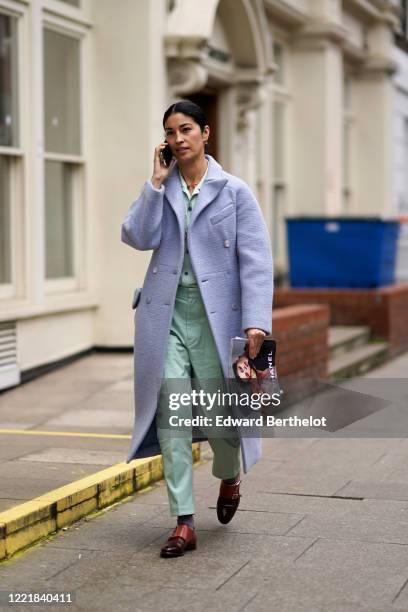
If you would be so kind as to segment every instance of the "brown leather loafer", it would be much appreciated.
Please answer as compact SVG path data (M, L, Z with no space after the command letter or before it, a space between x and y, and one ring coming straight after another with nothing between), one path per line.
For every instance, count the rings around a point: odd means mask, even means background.
M219 495L217 503L217 516L219 521L223 524L229 523L235 514L240 502L239 485L240 487L241 479L235 484L227 484L221 481Z
M186 550L193 550L197 548L197 536L195 530L190 528L187 524L181 524L176 527L162 548L160 553L161 557L175 557L182 556Z

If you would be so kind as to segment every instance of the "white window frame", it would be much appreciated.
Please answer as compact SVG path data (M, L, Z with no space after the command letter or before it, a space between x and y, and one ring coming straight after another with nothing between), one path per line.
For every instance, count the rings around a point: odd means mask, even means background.
M73 258L73 276L55 279L49 279L45 277L45 261L44 265L44 291L46 296L73 291L77 291L87 286L86 228L86 220L85 207L86 203L85 190L86 161L87 157L85 132L86 128L85 109L86 104L85 97L85 44L88 28L84 25L71 21L67 22L61 15L54 15L55 8L60 9L60 13L66 15L80 12L81 9L71 6L57 0L44 0L44 6L51 7L53 12L44 12L42 23L42 38L45 29L51 30L79 41L79 84L80 90L79 109L80 131L80 147L81 153L77 155L66 154L43 151L43 181L45 181L45 165L47 161L55 161L70 162L75 165L72 178L72 192L73 238L72 242ZM45 191L43 182L43 205L45 210ZM43 129L44 149L45 147L45 133ZM44 112L44 100L42 100L42 112ZM44 57L42 53L42 67ZM44 44L41 49L44 51Z
M80 7L73 6L59 0L29 0L32 2L40 2L43 10L47 15L53 15L62 17L66 20L69 20L73 23L77 23L84 26L92 26L91 17L91 0L80 0Z
M89 220L92 212L88 206L90 187L87 180L88 168L84 161L90 159L87 153L89 144L88 93L83 83L89 79L90 38L89 33L92 26L91 0L81 0L81 8L71 6L57 0L0 0L0 11L18 17L18 79L19 147L0 147L1 153L12 158L13 163L10 181L12 202L11 253L13 283L0 285L0 320L14 319L55 310L67 310L79 304L95 305L94 285L91 269L94 265ZM58 26L82 38L80 64L80 84L82 99L80 119L84 123L81 131L83 167L82 176L73 187L80 193L76 198L77 204L81 209L75 211L78 227L75 237L74 254L77 258L77 275L74 284L70 278L68 283L45 283L44 196L43 69L43 29L49 22L51 27Z
M0 155L7 157L10 163L10 202L11 208L10 215L11 235L10 239L11 283L0 284L0 301L12 300L22 296L24 291L25 261L25 247L24 234L25 206L24 197L26 174L27 143L26 138L27 130L25 102L27 95L26 82L27 72L26 68L27 50L26 39L28 34L27 13L27 7L20 2L9 0L0 0L0 13L17 19L17 57L18 99L17 104L19 143L17 147L0 146Z

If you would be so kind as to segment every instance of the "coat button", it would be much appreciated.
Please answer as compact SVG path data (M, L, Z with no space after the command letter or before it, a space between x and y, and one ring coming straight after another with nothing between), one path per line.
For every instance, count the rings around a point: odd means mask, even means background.
M230 246L230 242L227 238L225 241L224 239L224 245L225 247L229 247Z
M154 274L156 274L158 270L158 269L157 267L153 267L152 272Z
M233 310L238 310L238 305L237 304L233 304L232 307Z
M151 303L151 297L146 297L146 302L147 304Z

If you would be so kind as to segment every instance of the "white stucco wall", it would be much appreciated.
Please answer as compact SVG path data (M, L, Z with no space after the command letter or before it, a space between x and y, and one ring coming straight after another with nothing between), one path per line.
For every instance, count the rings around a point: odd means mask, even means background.
M120 8L110 0L98 0L94 3L93 66L93 80L91 85L93 94L92 148L89 155L92 160L92 174L90 178L93 186L92 202L97 234L98 292L102 299L96 316L95 343L107 346L131 343L133 331L133 313L131 303L134 288L142 284L150 252L137 252L121 242L121 224L128 208L138 195L145 180L152 175L154 147L163 140L161 118L166 102L166 81L163 43L165 0L121 0Z

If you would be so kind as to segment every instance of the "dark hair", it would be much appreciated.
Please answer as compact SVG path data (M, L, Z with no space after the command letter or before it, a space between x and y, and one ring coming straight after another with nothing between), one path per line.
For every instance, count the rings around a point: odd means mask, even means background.
M243 380L238 372L238 362L241 358L245 357L249 357L248 356L245 351L243 353L239 355L233 363L232 365L233 371L237 379L242 380Z
M200 106L189 100L182 100L172 104L165 112L163 118L163 128L165 128L165 124L169 116L176 113L182 113L189 116L200 126L201 132L203 132L205 126L209 124L206 116L204 112ZM205 148L205 152L207 152L207 142Z

